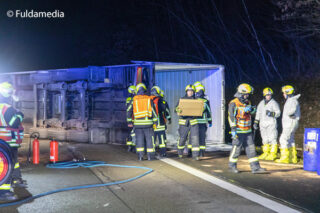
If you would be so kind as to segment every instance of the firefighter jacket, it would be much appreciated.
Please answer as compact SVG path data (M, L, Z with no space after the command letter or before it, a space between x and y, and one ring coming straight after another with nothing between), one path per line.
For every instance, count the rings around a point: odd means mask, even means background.
M164 106L165 104L165 116L167 120L167 121L171 121L171 115L169 106L168 102L163 99L162 98L163 102Z
M210 104L208 100L205 98L198 98L198 100L203 100L204 104L203 114L202 117L197 119L197 122L200 124L212 124L212 120Z
M6 142L11 146L9 147L19 147L22 142L22 141L24 134L24 130L21 123L24 117L23 113L19 112L10 105L8 104L2 104L4 103L0 104L0 139Z
M165 131L166 127L167 118L166 117L166 107L165 103L161 97L155 96L151 96L154 104L158 120L157 123L155 130L156 131Z
M133 124L135 128L146 128L151 127L155 124L156 125L158 120L153 101L152 100L151 96L145 95L137 95L135 96L134 96L129 105L127 109L127 120L128 124Z
M238 134L239 133L248 133L252 132L252 128L251 125L252 121L252 117L251 116L256 112L253 109L249 111L245 112L246 107L250 107L252 102L248 101L247 103L240 102L239 98L235 98L229 103L228 112L228 119L231 129L236 128Z

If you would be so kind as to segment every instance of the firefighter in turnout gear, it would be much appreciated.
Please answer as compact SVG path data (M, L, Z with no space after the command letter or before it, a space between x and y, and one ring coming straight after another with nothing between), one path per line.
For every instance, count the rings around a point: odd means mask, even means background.
M156 113L158 117L158 121L155 129L154 130L154 134L155 142L157 138L159 142L160 156L162 157L166 157L166 134L165 134L167 118L166 117L166 106L164 101L162 97L161 96L161 90L158 86L154 86L151 90L151 95L156 111Z
M263 152L259 157L259 159L270 160L275 160L277 156L278 147L277 142L278 133L277 128L277 119L281 114L279 105L272 97L274 91L268 87L263 90L263 95L264 99L258 104L257 111L253 128L256 130L260 128L261 135L263 144L262 148Z
M26 181L22 180L19 162L18 161L18 149L22 141L24 134L22 124L21 125L24 115L11 106L12 101L18 101L18 98L14 94L14 88L9 82L5 82L0 84L0 131L0 139L8 143L12 150L13 156L13 162L15 163L14 170L11 177L10 176L6 183L0 186L0 200L5 201L15 200L17 198L12 191L11 192L12 187L26 187Z
M134 128L132 128L126 142L126 144L128 147L128 152L135 152L135 145L136 147L135 140L135 135ZM133 98L136 93L136 87L133 85L132 85L128 87L129 96L126 100L126 105L127 111ZM133 121L132 120L132 118L127 118L127 122Z
M294 89L291 85L287 85L282 87L283 96L286 100L283 110L282 121L282 133L279 140L280 142L280 147L281 155L280 159L275 160L278 163L294 163L294 164L298 162L297 153L296 149L295 144L294 136L297 129L301 114L300 111L300 106L298 101L300 94L294 96Z
M155 156L154 137L154 132L153 128L156 127L157 121L158 121L157 116L153 102L151 96L147 95L147 88L143 83L139 83L136 88L137 95L133 97L133 99L130 103L127 112L128 126L135 128L136 144L136 151L138 154L138 159L143 161L143 156L145 151L145 147L147 148L147 152L148 160L153 160Z
M197 119L197 121L199 125L199 137L200 153L200 157L203 157L205 152L206 146L206 141L205 143L206 138L207 124L208 124L210 128L212 125L212 121L210 104L208 100L205 97L205 89L203 85L198 85L196 88L195 98L196 98L203 101L204 102L204 106L203 113L202 117Z
M242 145L245 149L246 153L252 172L253 173L265 173L265 169L260 167L259 160L257 156L253 139L251 124L252 120L251 116L255 113L256 109L251 104L249 100L250 94L253 94L253 88L248 84L241 84L238 88L234 99L229 103L228 110L228 120L231 128L232 142L233 147L229 157L229 168L231 172L238 173L237 166L238 157L240 156Z
M170 124L171 124L171 115L169 105L167 101L165 100L164 96L164 92L165 91L161 90L160 95L162 98L165 105L165 116L167 120L167 123Z
M180 116L179 119L179 138L180 136L178 143L178 154L179 158L182 158L184 149L188 138L189 136L189 142L192 146L191 151L192 149L192 156L194 160L199 160L199 153L200 149L199 144L199 126L197 120L198 117L190 116ZM180 99L194 99L195 87L192 85L187 85L185 89L186 95ZM182 110L178 107L179 101L176 106L175 111L179 113Z

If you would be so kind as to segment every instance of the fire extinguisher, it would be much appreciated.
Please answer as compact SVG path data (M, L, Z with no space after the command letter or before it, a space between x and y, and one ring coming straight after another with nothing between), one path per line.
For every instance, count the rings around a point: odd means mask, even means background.
M33 141L33 164L39 164L39 141L37 137L35 137L35 139Z
M30 136L29 144L28 159L28 163L31 163L31 158L32 148L33 146L33 161L35 164L38 164L39 163L39 144L38 138L40 138L40 134L37 132L33 132ZM37 162L36 160L35 162L35 158L38 158L38 162L38 163L35 163L36 162ZM34 141L33 140L31 145L31 139L34 138ZM36 139L37 141L36 143L35 141ZM36 153L38 153L37 155L36 157ZM38 141L38 146L37 144Z
M58 142L53 139L52 139L50 143L50 162L53 162L54 163L58 161L58 144L59 146Z

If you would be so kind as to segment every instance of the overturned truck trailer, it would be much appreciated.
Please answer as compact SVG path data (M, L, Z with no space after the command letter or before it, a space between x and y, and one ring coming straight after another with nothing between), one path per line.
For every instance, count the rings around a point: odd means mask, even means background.
M179 98L183 95L186 84L191 84L196 81L201 81L206 87L206 92L212 108L214 126L208 129L207 136L208 143L224 143L224 67L220 65L169 63L133 61L132 64L112 66L91 66L83 68L76 68L32 71L0 74L0 82L9 81L14 85L19 101L14 103L15 107L25 113L24 125L26 133L39 132L41 138L55 138L61 141L67 141L97 143L125 143L128 133L125 102L128 95L127 88L131 85L144 82L149 90L156 84L160 86L165 92L165 97L169 104L173 120L172 124L168 126L168 143L176 143L177 137L178 119L174 111L174 107Z

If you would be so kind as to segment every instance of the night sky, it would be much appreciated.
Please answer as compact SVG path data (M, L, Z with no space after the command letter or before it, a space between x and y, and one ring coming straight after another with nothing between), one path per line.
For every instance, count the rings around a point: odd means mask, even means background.
M236 82L246 79L251 82L263 80L272 81L276 79L283 79L286 73L298 73L313 66L315 62L311 59L318 56L314 38L308 38L297 42L297 38L293 38L282 32L289 27L293 27L292 23L275 21L274 18L280 11L269 1L237 0L192 0L188 1L178 0L144 0L136 1L132 0L82 1L45 1L22 1L0 1L0 72L54 69L58 68L83 67L90 65L103 65L128 64L132 60L140 60L224 64L228 71L227 78ZM40 18L36 19L26 18L7 18L7 10L27 10L39 11L57 11L64 12L65 18ZM262 45L261 49L259 48L252 25ZM246 15L244 4L247 8L250 16ZM257 78L251 76L252 72L258 74ZM303 51L313 55L306 56Z

